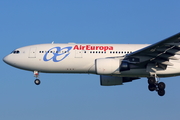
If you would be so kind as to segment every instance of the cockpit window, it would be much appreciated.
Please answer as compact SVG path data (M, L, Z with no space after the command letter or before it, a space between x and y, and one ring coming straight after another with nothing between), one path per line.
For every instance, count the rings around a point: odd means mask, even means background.
M19 54L21 52L19 50L16 50L12 51L12 54Z

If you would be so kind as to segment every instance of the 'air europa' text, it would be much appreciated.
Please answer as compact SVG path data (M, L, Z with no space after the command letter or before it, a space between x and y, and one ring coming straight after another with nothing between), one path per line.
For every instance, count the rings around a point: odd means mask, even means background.
M113 50L113 46L98 46L84 45L75 45L74 48L74 50L103 50L104 51L109 50Z

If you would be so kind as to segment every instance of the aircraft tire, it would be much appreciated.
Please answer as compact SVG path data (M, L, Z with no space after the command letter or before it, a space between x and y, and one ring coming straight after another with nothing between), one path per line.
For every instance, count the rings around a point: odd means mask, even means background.
M159 90L164 90L165 88L166 87L164 82L160 82L158 85Z
M151 85L155 85L156 81L154 77L150 77L149 79L148 77L148 84Z
M41 81L38 79L37 79L33 82L37 85L40 85Z
M160 96L164 96L165 94L165 90L158 90L158 95Z
M155 91L156 89L156 85L152 84L149 84L148 87L149 91Z

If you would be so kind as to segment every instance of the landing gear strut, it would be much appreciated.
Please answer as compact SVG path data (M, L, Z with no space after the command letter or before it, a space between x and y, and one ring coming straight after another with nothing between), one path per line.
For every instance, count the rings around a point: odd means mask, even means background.
M40 85L41 81L38 79L39 75L39 72L38 71L34 71L34 77L36 77L35 81L33 82L37 85Z
M164 82L159 82L159 81L157 77L149 77L148 80L148 85L149 83L148 88L150 91L157 91L158 95L160 96L164 96L165 94L165 88L166 86Z

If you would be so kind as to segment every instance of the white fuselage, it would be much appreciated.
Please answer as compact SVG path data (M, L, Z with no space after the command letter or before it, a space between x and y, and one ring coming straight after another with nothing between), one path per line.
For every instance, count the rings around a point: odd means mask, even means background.
M149 45L145 44L92 44L80 44L71 43L67 44L41 44L23 47L15 50L20 52L14 52L4 58L4 61L12 66L22 69L28 70L31 71L35 71L51 73L89 73L96 74L95 65L95 60L99 58L115 57L119 57L124 56L131 53L131 52L136 51ZM158 76L161 77L173 76L180 75L180 60L171 60L171 63L173 63L173 66L168 66L166 70L161 71L157 71ZM139 77L148 77L149 73L146 72L146 69L133 69L131 70L120 73L121 72L114 72L114 75L120 76ZM180 59L180 56L176 55L176 57ZM118 68L120 66L117 66L117 70Z

